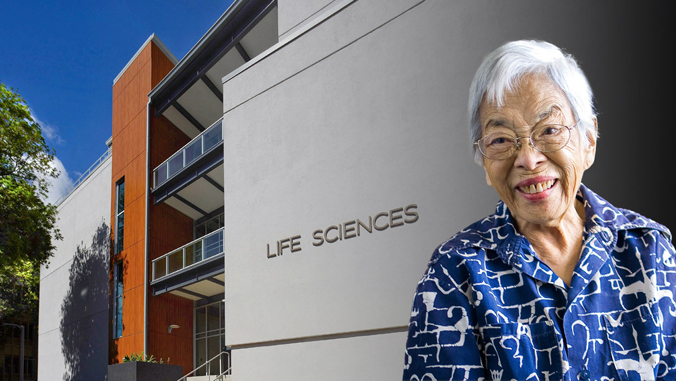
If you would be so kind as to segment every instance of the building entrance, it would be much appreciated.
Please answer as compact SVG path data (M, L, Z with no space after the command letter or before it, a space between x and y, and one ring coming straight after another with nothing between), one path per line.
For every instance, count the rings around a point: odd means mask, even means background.
M228 356L220 356L212 359L224 350L225 346L224 309L224 302L220 301L214 303L201 306L195 308L194 331L194 356L195 368L199 367L211 360L210 364L199 369L195 374L199 376L208 374L217 375L228 368Z

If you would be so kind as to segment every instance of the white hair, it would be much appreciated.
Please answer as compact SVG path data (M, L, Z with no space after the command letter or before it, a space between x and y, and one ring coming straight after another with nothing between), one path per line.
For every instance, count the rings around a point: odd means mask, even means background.
M480 108L483 101L491 102L501 108L504 104L504 94L515 90L521 78L529 74L545 74L567 97L577 122L577 129L586 147L590 142L587 136L596 136L596 130L594 120L596 114L593 104L593 94L590 86L584 74L573 57L552 44L543 41L527 40L520 40L506 43L487 55L477 71L470 87L468 109L470 121L470 136L474 151L474 159L480 166L484 157L473 143L482 137L482 130L480 118Z

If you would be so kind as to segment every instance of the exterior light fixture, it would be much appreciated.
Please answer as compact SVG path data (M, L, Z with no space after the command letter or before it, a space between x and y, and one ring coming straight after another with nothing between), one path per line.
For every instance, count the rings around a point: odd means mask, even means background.
M173 324L168 326L168 333L171 333L172 329L176 329L180 328L180 326L175 324Z

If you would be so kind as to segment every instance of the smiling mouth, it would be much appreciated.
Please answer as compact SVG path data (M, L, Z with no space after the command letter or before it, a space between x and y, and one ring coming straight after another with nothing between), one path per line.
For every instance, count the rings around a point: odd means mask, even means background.
M519 190L524 193L529 194L533 194L542 192L550 188L555 184L557 180L553 179L551 180L550 180L535 184L532 184L528 186L524 186L518 187Z

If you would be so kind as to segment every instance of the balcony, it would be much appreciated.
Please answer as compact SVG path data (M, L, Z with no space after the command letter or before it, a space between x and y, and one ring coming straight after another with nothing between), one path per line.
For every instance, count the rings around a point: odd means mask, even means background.
M167 292L193 300L199 300L223 293L224 281L223 227L164 255L152 261L152 271L151 284L155 296Z
M195 220L224 205L223 180L224 176L223 167L223 130L222 119L219 119L157 167L153 172L153 187L151 191L154 197L154 204L165 203Z
M153 188L159 187L175 176L192 163L196 161L207 153L213 148L223 141L223 135L222 118L221 118L192 140L176 153L156 168L153 172Z

